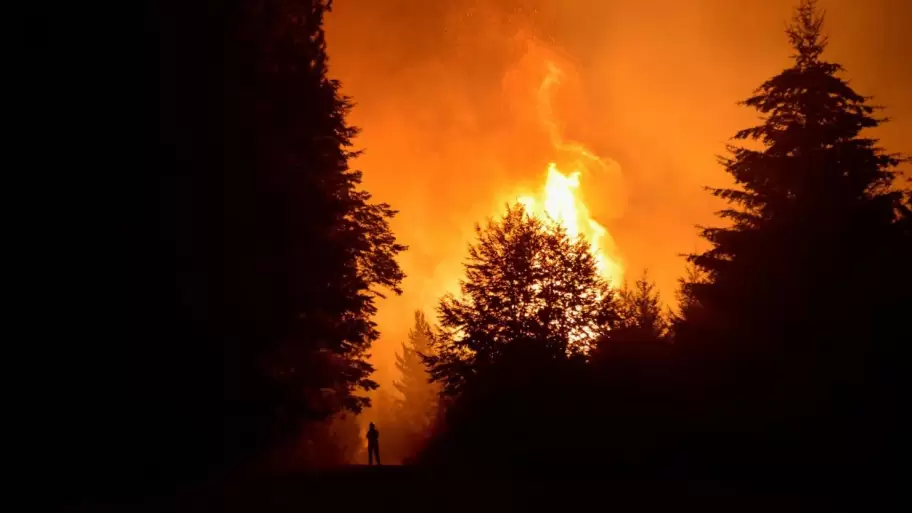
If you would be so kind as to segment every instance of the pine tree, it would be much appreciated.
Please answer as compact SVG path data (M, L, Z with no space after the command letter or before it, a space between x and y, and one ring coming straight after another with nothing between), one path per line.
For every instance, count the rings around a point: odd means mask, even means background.
M715 365L714 369L692 370L690 374L717 380L703 391L729 396L727 410L742 415L742 428L775 431L777 423L788 425L792 434L801 429L796 419L824 418L835 407L834 398L861 375L875 383L895 358L898 341L891 332L897 319L908 306L908 251L899 220L902 193L890 187L903 157L885 152L865 133L885 120L874 116L878 109L837 75L843 68L822 58L828 40L822 33L824 18L813 0L802 0L787 33L795 52L792 66L765 82L744 104L760 112L763 123L738 132L734 139L755 141L753 146L729 145L730 156L719 159L739 187L710 190L733 205L719 214L730 226L703 228L702 235L713 245L708 251L690 257L699 278L685 282L682 315L676 327L676 340L688 348L689 361Z
M643 274L636 280L632 288L627 283L617 294L617 316L608 333L600 337L592 354L591 360L595 366L606 372L618 372L607 367L627 367L640 366L653 357L657 349L654 345L668 342L669 324L662 310L661 301L654 283L649 280L648 273L645 269Z
M672 310L669 315L669 334L672 339L679 339L692 340L696 337L685 334L690 326L702 324L699 318L701 313L705 312L693 292L695 285L706 283L706 273L689 261L685 268L685 276L678 278L678 286L675 292L676 310Z
M179 35L163 34L168 57L161 62L171 73L162 79L156 164L161 167L148 190L155 195L155 212L143 214L153 222L148 269L162 269L147 285L139 315L158 312L154 332L144 346L155 348L146 358L149 402L169 406L154 418L176 427L161 427L160 432L192 433L194 451L205 445L228 461L232 451L259 451L281 439L295 438L303 421L319 421L341 411L357 411L368 402L361 392L375 388L366 354L378 334L373 320L376 296L386 289L398 293L403 274L394 257L405 248L396 242L387 222L395 213L387 204L375 203L361 187L361 173L349 167L356 130L345 121L352 104L340 91L340 84L329 77L323 21L331 3L320 0L267 0L254 2L230 1L192 8L193 21L173 23ZM169 387L162 386L162 376L168 376Z
M256 37L246 53L252 73L238 77L236 94L253 100L240 105L243 116L251 122L248 136L253 139L252 158L256 171L251 190L232 191L252 200L239 205L247 233L239 242L252 283L246 284L258 293L250 306L260 318L271 322L273 348L266 348L261 362L283 395L281 410L319 419L341 410L358 411L368 400L356 392L377 387L369 378L372 369L366 360L367 350L379 334L371 317L376 310L374 300L383 288L397 292L403 274L394 258L404 247L396 243L387 221L396 213L387 205L370 203L371 195L360 188L361 172L349 169L349 160L358 154L350 149L358 130L345 122L352 105L350 99L341 94L339 82L329 78L323 19L332 2L320 0L276 0L250 5L237 38Z
M400 421L398 425L409 432L413 439L422 439L430 435L437 411L439 385L430 382L430 375L422 359L422 355L430 355L434 335L431 326L427 321L424 313L419 310L414 314L414 326L409 332L407 342L402 344L401 352L396 354L396 367L400 374L400 379L393 385L403 397L399 402Z
M663 448L678 427L673 412L673 397L674 347L670 342L668 318L662 311L661 298L645 269L631 287L628 283L618 292L617 306L618 315L609 332L601 337L590 356L587 368L590 378L582 394L590 396L599 409L588 413L595 422L604 418L598 452L617 465L641 465L646 461L653 462L662 458Z
M703 235L714 247L690 258L708 280L686 284L695 301L720 313L712 317L730 326L740 325L750 337L783 339L799 320L804 329L820 330L821 325L811 326L808 318L794 318L810 305L813 310L827 311L826 291L837 275L840 280L863 281L852 272L861 263L873 263L867 248L892 244L901 194L890 188L900 157L882 152L874 140L860 134L863 129L876 127L883 120L873 117L874 108L837 75L842 66L821 60L827 40L821 34L823 16L816 11L814 1L803 0L787 33L795 50L794 65L763 84L745 104L758 110L765 118L761 125L737 132L735 140L752 139L761 142L763 150L730 145L731 156L720 160L741 188L735 189L712 189L712 193L734 204L720 213L732 226L703 229ZM758 295L778 295L776 301Z
M652 341L661 340L668 334L668 323L662 311L661 301L654 283L649 280L648 272L644 270L643 274L635 282L633 288L626 286L618 292L618 304L620 319L612 333L611 338L618 338L619 332L628 332L622 336L638 340Z
M908 190L906 194L905 202L901 210L900 223L908 245L912 239L912 190Z

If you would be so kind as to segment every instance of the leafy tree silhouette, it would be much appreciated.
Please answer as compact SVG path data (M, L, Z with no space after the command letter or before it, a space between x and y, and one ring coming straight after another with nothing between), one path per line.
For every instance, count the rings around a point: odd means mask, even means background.
M490 221L485 228L476 227L478 242L470 247L465 280L460 283L460 296L448 295L441 299L439 309L441 331L433 347L435 353L426 357L433 379L443 383L445 393L454 394L466 383L520 345L529 346L527 350L548 359L563 359L586 354L597 338L606 332L617 315L614 293L599 276L587 242L582 239L572 240L558 224L539 220L529 215L521 205L509 206L502 220Z
M433 354L425 356L433 379L443 385L443 393L453 398L447 413L448 433L438 444L450 444L445 459L523 464L531 459L546 460L577 454L573 446L581 440L559 435L572 424L565 421L585 411L585 357L598 338L606 334L617 317L616 295L599 276L587 241L570 237L558 224L531 217L521 205L509 206L503 217L476 229L478 241L470 246L465 280L461 282L461 294L442 297L438 310L441 329L434 341ZM552 445L549 440L561 439L561 443Z

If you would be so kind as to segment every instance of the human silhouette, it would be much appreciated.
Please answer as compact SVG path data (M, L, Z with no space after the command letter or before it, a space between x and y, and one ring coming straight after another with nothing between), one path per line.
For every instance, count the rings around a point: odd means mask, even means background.
M379 432L376 428L373 422L370 422L367 434L368 443L369 465L372 465L375 458L378 466L380 465L379 438Z

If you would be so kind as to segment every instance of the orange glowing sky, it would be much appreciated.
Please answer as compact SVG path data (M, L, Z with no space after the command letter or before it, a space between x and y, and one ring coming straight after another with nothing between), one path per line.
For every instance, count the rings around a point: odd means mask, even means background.
M363 171L365 188L400 211L392 226L399 238L411 248L399 259L407 275L403 295L382 301L377 318L383 336L373 350L381 384L388 383L393 356L408 331L414 308L424 308L431 315L438 296L455 287L475 224L502 210L503 203L544 188L549 161L566 171L568 153L554 144L554 129L567 141L576 141L609 163L610 171L581 173L579 190L591 217L610 232L628 276L648 267L666 300L670 300L685 262L678 255L698 248L695 224L712 224L719 205L701 187L730 184L716 159L733 132L756 121L756 112L735 105L766 79L789 65L790 50L783 30L796 0L667 0L647 1L593 0L336 0L326 25L332 72L357 105L349 121L363 129L355 144L366 151L354 164ZM828 58L842 63L858 92L875 96L893 120L877 132L886 149L912 154L912 66L906 56L912 49L912 3L907 0L820 0L827 12ZM538 95L551 61L564 72L550 104L554 127L543 121Z

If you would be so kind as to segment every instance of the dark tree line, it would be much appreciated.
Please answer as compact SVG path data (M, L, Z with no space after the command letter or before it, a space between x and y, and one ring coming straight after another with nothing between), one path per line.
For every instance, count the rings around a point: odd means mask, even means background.
M385 289L397 293L403 275L394 257L405 248L397 243L386 222L394 213L387 205L371 203L369 194L359 188L361 173L348 167L355 130L344 121L352 105L339 91L339 83L327 76L326 47L322 23L331 3L317 0L278 0L221 5L209 23L218 22L222 45L215 49L230 58L211 60L220 67L201 78L213 86L198 97L186 77L181 77L172 97L163 103L166 117L172 106L181 110L161 138L187 154L175 164L182 172L164 168L162 179L171 181L164 190L177 196L159 201L172 224L160 227L185 254L174 257L177 270L163 282L181 288L189 300L169 337L184 337L192 329L202 341L190 340L186 343L210 348L190 355L202 357L201 367L187 368L191 384L211 372L224 377L218 391L223 404L212 421L225 423L227 450L271 444L295 433L306 420L318 421L342 410L358 412L367 400L357 392L376 388L365 356L378 334L372 319L375 298ZM214 369L211 354L219 355Z
M107 494L131 487L151 490L154 482L168 485L213 478L232 468L259 468L276 451L308 439L308 428L341 412L359 412L367 403L366 392L375 388L367 358L378 333L372 318L378 296L398 292L403 276L395 257L406 248L396 242L387 222L396 213L387 205L375 202L361 186L361 173L349 167L357 129L345 121L352 104L329 74L323 21L331 2L320 0L228 0L216 2L150 2L137 29L146 60L140 85L130 93L145 95L131 116L141 117L144 132L131 134L143 145L122 162L110 192L92 191L85 203L111 193L118 206L107 213L117 251L100 257L90 284L98 294L83 297L80 320L99 327L92 332L73 324L73 333L92 334L56 395L72 411L49 420L55 433L34 446L51 445L54 465L46 470L66 477L77 492ZM327 426L317 426L309 442L327 439Z
M365 393L376 388L366 357L377 336L374 300L386 291L398 293L403 275L394 258L406 248L397 243L387 222L396 213L360 188L361 174L348 167L357 130L346 122L351 103L328 73L323 19L329 0L223 0L218 2L150 2L140 31L141 56L150 62L123 103L126 116L144 120L138 132L114 125L131 145L108 144L117 161L115 180L101 180L91 172L75 172L54 187L41 183L41 200L24 212L37 217L46 208L50 218L23 246L41 248L28 293L13 299L39 305L8 365L27 369L18 386L35 393L11 419L31 432L23 439L10 438L26 449L12 471L57 475L80 494L212 479L228 469L256 469L276 451L300 454L302 462L340 463L356 451L353 416L367 404ZM903 323L912 311L912 196L895 181L902 158L880 148L869 132L884 121L878 109L839 76L842 68L823 57L822 17L811 0L803 0L788 31L795 55L792 66L767 81L744 104L758 111L763 123L740 132L721 162L736 186L710 191L732 205L720 213L723 224L702 230L710 250L691 256L675 315L665 315L647 277L619 289L601 279L585 242L516 206L478 230L460 293L441 299L436 326L419 316L399 359L399 411L418 430L433 423L434 438L419 441L424 462L480 468L596 463L614 469L801 472L811 467L851 475L891 468L889 461L900 456L906 387L908 328ZM45 95L36 112L53 113L58 102L47 84L78 81L87 69L65 70L36 90ZM37 160L57 151L68 159L79 153L43 144L31 153ZM326 462L306 451L318 445L335 452Z
M597 276L583 241L569 239L556 225L531 219L517 206L479 230L477 242L470 248L461 294L442 298L438 313L442 330L426 363L451 400L447 413L448 428L424 454L428 462L477 462L521 468L537 464L602 464L615 469L796 475L814 469L845 477L862 470L883 471L899 453L904 385L908 384L907 331L902 323L912 312L912 244L908 195L894 182L904 158L881 149L869 132L883 122L879 109L839 77L842 67L824 59L823 15L812 0L802 0L787 33L794 51L792 66L762 84L743 104L760 112L761 124L738 132L721 161L736 187L709 191L732 205L719 213L723 226L701 229L711 249L689 256L690 267L679 292L677 313L666 316L645 276L631 289L613 290Z

